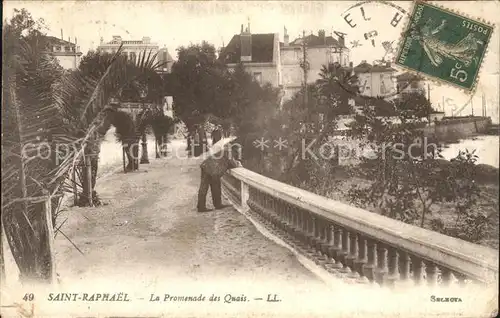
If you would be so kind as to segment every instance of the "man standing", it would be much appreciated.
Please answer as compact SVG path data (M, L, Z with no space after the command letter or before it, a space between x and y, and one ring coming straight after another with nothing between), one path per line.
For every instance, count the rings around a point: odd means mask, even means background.
M242 166L239 160L233 159L233 158L237 157L237 152L233 150L236 146L230 146L222 148L222 150L214 154L208 155L210 156L201 163L201 181L198 196L198 202L197 206L198 212L207 212L212 210L206 208L206 197L209 186L211 190L213 204L215 209L221 209L226 207L229 205L223 205L221 195L221 178L227 170Z
M222 133L220 125L217 125L215 129L213 130L211 135L212 137L212 145L213 145L219 141L220 141L222 137Z

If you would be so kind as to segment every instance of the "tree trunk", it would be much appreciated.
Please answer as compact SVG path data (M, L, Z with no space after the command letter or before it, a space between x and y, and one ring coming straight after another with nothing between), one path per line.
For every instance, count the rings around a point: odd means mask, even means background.
M0 217L0 285L5 286L5 281L6 277L5 272L4 251L3 244L3 238L4 234L3 225L3 220L1 220L1 215Z

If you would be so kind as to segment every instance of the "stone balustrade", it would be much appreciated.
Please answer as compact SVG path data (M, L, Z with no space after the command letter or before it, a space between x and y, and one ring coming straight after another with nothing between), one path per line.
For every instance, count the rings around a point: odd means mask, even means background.
M222 178L224 192L232 203L304 255L312 259L331 273L343 279L357 283L375 283L386 286L447 286L458 284L463 286L473 282L481 285L498 284L498 253L493 249L474 244L392 219L336 201L306 191L271 179L243 168L235 168Z

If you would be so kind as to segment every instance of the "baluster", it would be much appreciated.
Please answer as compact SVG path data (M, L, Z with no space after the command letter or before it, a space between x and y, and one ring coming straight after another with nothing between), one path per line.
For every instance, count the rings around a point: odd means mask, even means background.
M261 191L257 191L259 200L259 204L261 208L262 209L259 209L258 217L259 217L260 222L264 224L265 226L265 221L263 209L262 208L265 207L265 199L264 195Z
M342 248L342 230L336 224L331 231L333 231L333 237L332 246L329 247L329 254L333 261L332 268L339 270L343 267L343 265L340 260L340 256Z
M312 217L312 226L311 244L314 250L318 251L319 250L318 246L319 240L319 234L318 219L313 214Z
M283 202L282 206L283 210L283 219L282 221L283 229L287 234L288 232L288 231L290 223L290 207L288 203L287 202Z
M400 275L400 280L402 285L406 285L410 283L411 282L410 277L410 258L409 254L403 251L399 251L399 258L398 262Z
M446 268L442 268L441 271L441 279L443 286L448 287L450 287L453 283L454 278L453 276L453 272L450 270Z
M350 270L347 264L347 257L350 253L350 234L348 230L344 228L342 230L342 249L340 252L340 260L343 265L343 267L340 271L340 272L344 273L348 273L351 271Z
M459 287L463 288L467 286L467 278L466 276L462 274L457 272L453 272L453 274L455 277L459 286Z
M323 247L325 243L325 228L324 223L325 225L325 221L323 218L319 218L316 220L317 228L317 234L318 232L317 239L316 247L318 258L318 262L320 265L324 265L327 261L328 259L325 255L323 251Z
M293 205L289 205L288 207L289 217L289 223L287 229L289 236L289 243L293 246L294 246L295 234L295 228L296 224L295 219L295 208Z
M305 211L304 215L306 223L305 234L305 240L307 248L311 247L310 246L310 240L312 229L312 222L311 216L309 212Z
M289 221L288 220L288 204L284 201L283 200L280 204L280 211L281 215L280 222L280 227L282 232L287 233Z
M290 234L290 223L291 225L290 218L290 206L288 203L284 202L283 205L283 217L284 215L283 224L282 222L283 226L284 235L287 241L289 241L291 237Z
M275 210L274 216L274 220L275 230L279 232L280 228L281 216L281 208L280 210L281 204L279 203L281 203L279 199L274 199L274 212Z
M315 241L316 243L315 238L316 224L314 215L310 213L307 214L308 224L308 228L307 235L306 240L307 238L307 244L308 248L307 253L310 257L314 257L316 254Z
M364 267L366 263L367 265L367 240L363 235L359 234L358 235L358 256L355 260L354 264L354 268L353 270L357 272L359 275L358 283L366 283L370 281L364 275Z
M299 220L298 229L299 247L300 249L304 249L306 245L305 246L306 228L307 224L306 223L305 214L304 210L300 209L298 211L298 222Z
M275 204L276 202L274 198L269 195L269 206L270 206L268 210L269 214L270 229L272 233L273 231L274 233L276 225L275 220L276 219L275 217L276 209Z
M282 217L283 219L282 212L282 201L278 199L275 200L276 214L276 226L278 231L281 232L282 228Z
M388 251L388 267L387 284L390 288L395 286L395 282L399 279L398 260L398 251L394 248L389 246Z
M266 224L265 212L264 211L266 204L266 199L265 194L260 191L259 192L260 201L260 205L262 208L259 214L261 223L265 226Z
M328 221L322 218L321 217L318 221L318 242L317 244L318 252L322 260L322 263L327 262L328 258L326 254L326 250L328 245L326 239L327 235L326 231L327 223Z
M321 244L320 249L322 254L325 255L326 259L328 258L327 252L330 245L331 239L331 235L330 224L328 220L324 219L322 219L321 225Z
M364 276L368 278L371 282L375 280L375 273L377 261L377 246L376 242L372 239L367 239L367 253L368 255L367 264L364 266L363 271Z
M296 237L297 221L297 214L296 209L298 209L294 206L291 206L291 220L290 233L294 238Z
M272 200L270 196L271 195L266 194L266 210L265 208L267 224L269 230L273 229L272 228Z
M261 207L265 207L265 194L260 191L258 191L259 195L259 198L260 202L259 202ZM259 216L260 220L264 225L265 227L265 222L266 222L264 210L261 208L259 211Z
M287 202L283 201L280 204L280 208L281 214L280 223L281 229L284 233L288 233L289 219L289 205Z
M387 275L388 270L387 267L387 250L386 246L382 243L378 243L377 246L377 267L375 273L375 279L378 284L382 286L385 282Z
M355 267L355 263L358 257L359 250L358 239L358 234L354 232L350 232L350 252L348 256L347 254L346 261L347 264L351 270L350 278L359 278L360 274L356 271Z
M435 263L429 261L425 261L425 268L427 279L427 284L431 287L435 287L437 284L438 268Z
M415 256L411 256L411 263L413 274L413 279L415 286L418 286L422 284L422 272L423 274L422 260L419 258Z

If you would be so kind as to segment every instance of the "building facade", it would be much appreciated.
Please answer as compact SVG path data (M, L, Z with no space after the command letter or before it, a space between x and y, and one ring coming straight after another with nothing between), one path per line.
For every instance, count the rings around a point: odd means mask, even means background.
M77 40L75 37L75 43L72 43L69 38L68 41L51 36L45 36L45 40L47 41L47 50L46 52L57 59L59 63L64 69L71 70L77 69L80 63L82 53L79 46L77 44Z
M353 69L354 72L358 78L358 85L360 88L361 95L369 97L388 97L394 95L396 92L396 78L394 75L397 70L391 67L391 63L371 65L365 61L363 61Z
M307 74L307 83L311 84L320 78L319 74L323 66L333 63L339 63L344 67L349 65L350 61L350 51L345 45L345 38L343 34L338 34L337 40L332 36L326 36L325 31L321 29L317 35L311 34L302 38L289 42L289 36L285 27L284 32L284 42L280 44L280 51L282 66L282 77L283 87L285 91L285 99L289 99L300 90L304 82L304 71L302 65L304 57L307 62L308 69Z
M425 83L424 79L420 76L406 72L403 73L396 76L397 86L397 94L406 93L418 93L425 94Z
M158 62L159 62L161 66L160 70L164 73L171 73L172 66L174 61L167 48L163 48L159 49L158 54Z
M281 80L281 66L279 46L279 34L275 33L261 34L251 34L249 24L244 31L242 24L240 34L234 35L226 47L221 49L219 56L219 60L226 64L229 69L235 69L239 63L242 63L246 71L252 75L259 84L270 84L275 87L279 87L282 85Z
M142 40L124 40L119 36L114 36L110 42L105 43L101 36L100 44L97 49L98 51L105 52L113 54L122 46L122 52L131 60L136 61L145 54L147 57L151 51L151 55L159 53L159 47L157 43L151 42L151 37L143 37ZM155 62L158 62L158 55L155 59Z

